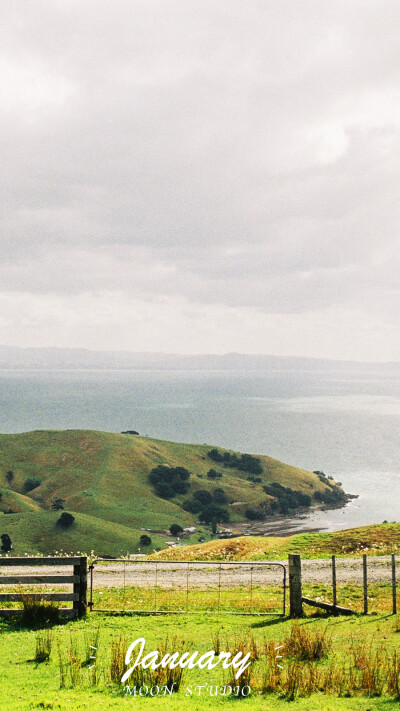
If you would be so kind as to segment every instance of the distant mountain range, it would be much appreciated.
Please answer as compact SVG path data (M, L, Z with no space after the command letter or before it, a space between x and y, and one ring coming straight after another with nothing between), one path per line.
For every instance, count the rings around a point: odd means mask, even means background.
M275 370L337 370L349 372L361 372L400 373L400 362L372 363L349 361L341 361L300 357L239 354L241 353L187 355L167 353L155 353L120 351L98 351L76 348L58 348L54 347L38 348L22 348L6 346L0 346L0 368L7 369L17 368L28 369L102 369L199 370L252 370L256 371Z

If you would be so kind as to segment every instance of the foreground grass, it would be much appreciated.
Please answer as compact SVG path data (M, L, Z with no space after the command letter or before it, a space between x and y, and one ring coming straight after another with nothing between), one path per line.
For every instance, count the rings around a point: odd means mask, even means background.
M0 660L0 708L5 711L34 711L41 709L128 709L133 703L146 709L161 708L171 710L215 708L243 704L250 709L266 708L278 711L288 708L288 700L281 698L283 691L259 695L257 690L264 671L264 658L260 651L269 645L278 646L288 638L294 625L298 624L309 635L324 638L330 642L319 660L312 663L321 675L331 668L338 674L346 665L353 650L367 649L383 661L391 656L400 643L400 620L381 613L373 617L329 618L308 617L298 623L276 617L236 616L201 613L194 615L139 615L113 616L92 612L85 619L56 626L52 630L52 647L49 662L34 662L37 638L42 633L20 628L16 622L0 622L1 655ZM233 699L218 697L186 695L187 686L231 684L228 674L218 667L210 671L196 668L185 672L181 689L173 697L143 698L124 697L121 685L112 681L111 644L120 640L125 651L128 645L139 637L146 637L146 651L156 650L167 639L167 651L178 651L183 644L186 650L204 652L218 648L231 651L246 643L260 652L250 668L255 671L250 681L255 693L248 699ZM289 706L302 711L391 711L399 708L398 701L385 693L377 698L349 690L342 695L351 694L348 698L339 697L333 693L314 693L304 698L300 695ZM282 660L283 674L287 675L297 668L291 655L285 652ZM88 657L90 643L97 647L95 672L89 669ZM59 653L63 661L65 676L63 689L60 672ZM110 590L105 591L114 607L117 601ZM300 662L300 667L307 671L310 662Z

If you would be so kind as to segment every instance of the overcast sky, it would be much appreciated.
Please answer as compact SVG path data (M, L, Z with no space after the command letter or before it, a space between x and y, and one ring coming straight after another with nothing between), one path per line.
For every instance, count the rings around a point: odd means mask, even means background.
M1 183L0 344L215 353L232 351L372 360L400 359L399 246L400 67L400 0L2 0L0 40L0 177Z

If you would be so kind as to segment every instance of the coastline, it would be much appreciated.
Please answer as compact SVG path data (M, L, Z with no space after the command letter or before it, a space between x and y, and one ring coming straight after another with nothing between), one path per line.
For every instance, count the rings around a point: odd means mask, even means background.
M357 499L359 495L346 494L346 500L343 504L305 507L301 507L291 514L278 514L263 521L246 521L235 522L231 527L233 531L239 535L282 537L288 537L295 534L304 533L316 533L326 531L326 527L322 525L318 526L307 525L307 522L314 513L341 509L344 510L352 500Z

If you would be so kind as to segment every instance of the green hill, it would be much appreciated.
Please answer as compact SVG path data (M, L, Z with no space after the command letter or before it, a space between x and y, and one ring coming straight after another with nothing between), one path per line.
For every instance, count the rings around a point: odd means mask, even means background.
M222 489L226 499L224 506L232 521L243 520L248 509L276 510L282 503L268 487L273 483L282 485L277 495L290 489L312 497L312 503L316 503L326 491L342 495L342 491L333 481L264 456L244 460L242 455L222 449L216 451L223 462L210 459L211 446L170 442L132 435L80 430L61 431L40 431L0 436L0 512L0 533L9 533L13 541L15 555L27 552L51 552L59 548L114 555L123 551L135 552L139 546L140 529L151 529L152 549L163 547L167 537L162 532L168 530L173 522L183 527L196 525L198 515L181 508L187 498L193 500L200 489L213 496L216 488ZM190 472L189 489L168 499L159 496L149 480L149 473L160 464L169 467L183 467ZM63 509L76 517L71 529L64 530L55 524L62 511L52 511L55 500L62 500ZM219 476L212 480L207 474L212 468ZM256 461L260 470L255 474L249 471Z

